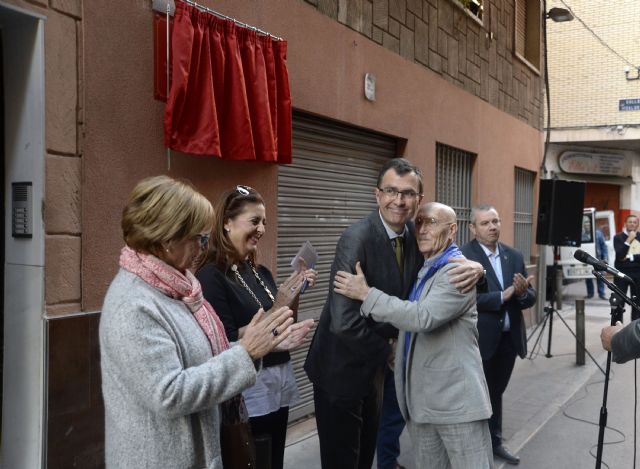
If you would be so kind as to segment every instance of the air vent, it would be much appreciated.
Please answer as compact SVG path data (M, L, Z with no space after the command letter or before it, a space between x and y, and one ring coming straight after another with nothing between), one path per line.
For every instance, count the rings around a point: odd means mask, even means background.
M32 238L32 182L18 182L12 184L12 236L16 238Z

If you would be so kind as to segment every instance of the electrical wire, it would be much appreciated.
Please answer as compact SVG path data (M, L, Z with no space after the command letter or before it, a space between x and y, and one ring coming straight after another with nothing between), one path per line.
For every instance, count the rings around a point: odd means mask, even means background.
M550 92L548 69L547 33L546 18L543 18L542 25L544 42L543 40L544 66L544 79L546 103L546 111L547 123L546 128L542 162L540 167L541 177L547 179L547 172L546 163L548 151L550 143L551 119ZM547 4L546 0L543 0L543 7L545 14L547 11Z
M567 412L569 408L584 399L589 395L589 386L604 383L604 379L600 379L600 380L588 382L582 389L583 391L583 395L570 401L563 406L562 414L568 419L598 427L600 422L596 422L571 415ZM617 433L620 437L620 439L604 442L603 445L609 445L620 444L626 441L626 437L625 433L618 429L608 425L604 427L612 432ZM589 448L588 452L595 460L598 455L592 451L599 445L595 444ZM609 380L612 381L615 376L613 369L610 369L610 376ZM603 459L601 464L605 467L610 469L610 467Z
M592 35L606 48L612 53L628 65L634 68L640 68L640 67L635 65L629 60L623 56L615 50L605 41L591 28L587 25L585 21L580 18L564 0L559 0L571 13L578 22Z

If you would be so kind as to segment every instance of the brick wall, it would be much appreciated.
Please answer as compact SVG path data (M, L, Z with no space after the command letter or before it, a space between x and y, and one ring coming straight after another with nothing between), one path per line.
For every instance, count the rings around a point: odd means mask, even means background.
M17 6L38 12L45 16L45 126L46 148L45 162L46 168L44 217L45 227L45 298L47 314L55 315L81 311L81 167L83 126L82 83L82 0L33 0L27 1L13 0Z
M371 40L411 61L426 67L447 80L538 129L542 126L541 79L539 74L514 56L514 0L494 0L486 2L483 21L479 21L455 0L304 0L322 13L357 31Z
M549 66L551 109L551 128L599 126L640 125L640 111L618 111L619 99L640 98L640 80L627 81L624 73L625 61L605 46L578 20L566 23L548 22ZM572 0L569 4L576 15L616 52L636 66L640 66L640 2L633 0L617 0L613 2L586 0ZM549 0L548 7L565 7L559 0ZM638 76L634 69L629 76Z
M82 126L82 39L81 0L51 0L45 24L45 48L46 66L45 70L46 96L46 130L47 136L45 218L45 299L47 314L55 314L80 311L81 293L81 186Z
M45 117L45 187L43 211L45 234L45 312L47 320L42 323L47 340L38 343L38 335L30 333L25 335L7 322L7 333L20 332L36 355L35 363L41 365L45 371L41 378L35 380L32 373L21 370L32 365L34 355L26 355L23 362L5 367L5 381L9 375L20 376L24 386L44 386L39 392L22 396L10 395L5 385L4 405L14 405L20 408L43 409L43 425L37 425L47 439L40 442L22 427L16 429L21 448L43 448L45 465L49 469L77 467L99 469L104 468L104 411L101 394L98 337L98 315L72 316L66 314L81 312L81 235L82 231L81 196L84 125L83 120L84 97L83 64L83 0L11 0L12 4L43 16L44 39ZM32 396L45 395L44 406ZM5 416L5 433L13 431Z

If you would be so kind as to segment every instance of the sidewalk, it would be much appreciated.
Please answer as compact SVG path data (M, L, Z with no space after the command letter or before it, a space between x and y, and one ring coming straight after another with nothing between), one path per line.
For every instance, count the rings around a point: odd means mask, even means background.
M540 343L533 352L532 359L517 360L511 380L503 399L503 432L505 444L515 453L520 453L539 432L592 377L597 380L603 379L593 375L600 372L587 354L585 366L577 366L575 362L576 342L573 336L556 315L553 322L551 358L545 358L548 336L548 326L544 330ZM285 454L285 469L320 469L319 446L314 419L301 422L289 429ZM601 347L599 337L600 329L610 322L610 311L608 301L590 299L585 302L585 315L586 347L604 370L607 354ZM567 285L563 290L564 297L563 308L559 314L575 332L575 300L584 298L585 290L584 281ZM579 464L574 466L553 464L548 466L535 461L540 457L548 456L554 445L565 454L569 450L562 439L545 442L545 448L523 457L519 468L572 467L586 467ZM402 453L399 462L408 469L417 469L414 464L410 439L405 431L401 438ZM597 429L587 429L594 434L593 439L585 439L591 446L597 443ZM602 387L590 387L590 392L602 399ZM528 341L530 355L538 333ZM513 467L496 460L496 468ZM593 419L597 422L598 403ZM629 313L625 312L625 322L629 317Z

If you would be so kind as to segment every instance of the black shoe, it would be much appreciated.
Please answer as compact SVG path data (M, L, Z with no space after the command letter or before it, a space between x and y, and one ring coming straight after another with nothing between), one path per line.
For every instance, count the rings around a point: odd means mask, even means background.
M517 465L520 461L519 457L512 454L504 445L501 445L493 448L493 454L505 460L507 463Z
M591 299L595 296L592 294L588 295L587 294L586 299Z
M607 300L607 297L604 295L599 295L599 298L602 300Z

